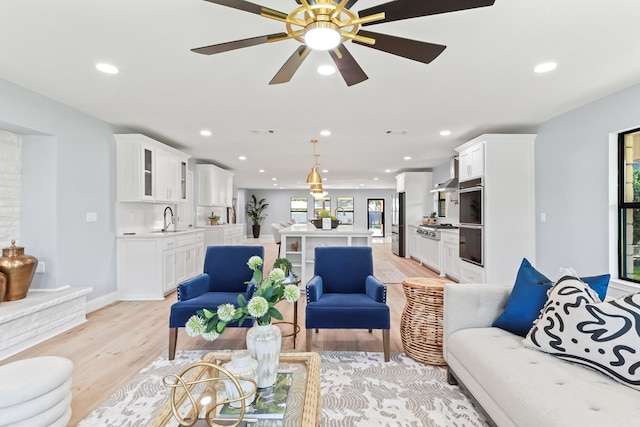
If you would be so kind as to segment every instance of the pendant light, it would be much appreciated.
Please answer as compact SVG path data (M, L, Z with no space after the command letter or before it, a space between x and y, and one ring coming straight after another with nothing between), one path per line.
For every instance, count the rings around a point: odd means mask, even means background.
M316 139L312 139L311 142L313 145L314 164L310 172L307 177L306 183L311 185L314 184L322 184L322 179L318 171L318 164L317 159L319 155L315 153L315 144L319 141Z

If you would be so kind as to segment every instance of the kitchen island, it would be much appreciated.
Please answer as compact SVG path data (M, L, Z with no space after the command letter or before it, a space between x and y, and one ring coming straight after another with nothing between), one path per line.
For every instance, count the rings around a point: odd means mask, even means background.
M280 257L287 258L292 263L294 274L300 277L303 285L313 276L314 266L315 248L319 246L372 246L372 231L358 225L339 225L336 229L327 230L319 229L309 222L303 224L294 224L280 230L281 240Z

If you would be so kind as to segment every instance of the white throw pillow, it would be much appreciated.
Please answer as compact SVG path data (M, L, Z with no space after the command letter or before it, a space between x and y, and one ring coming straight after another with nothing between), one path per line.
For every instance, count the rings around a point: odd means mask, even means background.
M602 303L596 293L585 283L573 277L564 277L548 291L548 300L539 317L523 341L525 346L543 351L568 361L580 364L594 369L630 387L640 390L640 294L635 294Z

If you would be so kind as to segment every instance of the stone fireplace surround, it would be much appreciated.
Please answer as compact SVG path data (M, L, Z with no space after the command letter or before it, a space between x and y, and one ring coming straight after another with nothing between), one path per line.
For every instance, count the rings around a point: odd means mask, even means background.
M85 322L86 318L86 296L91 292L93 288L84 288L69 287L53 291L30 290L26 298L15 301L5 301L0 303L0 361L17 353L57 335Z

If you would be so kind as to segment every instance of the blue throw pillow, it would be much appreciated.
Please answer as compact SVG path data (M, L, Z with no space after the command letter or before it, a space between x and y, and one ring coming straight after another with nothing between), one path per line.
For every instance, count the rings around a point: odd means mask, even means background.
M504 311L494 322L492 326L497 327L521 336L525 337L533 325L534 321L538 318L543 307L547 300L547 293L554 283L533 267L525 257L522 262L517 274L516 281ZM594 290L603 302L606 295L610 274L580 278Z
M492 326L497 327L524 337L531 328L534 322L540 314L542 308L547 299L547 291L552 287L552 281L534 268L525 257L522 262L517 274L516 281L506 306L505 310L494 322Z

